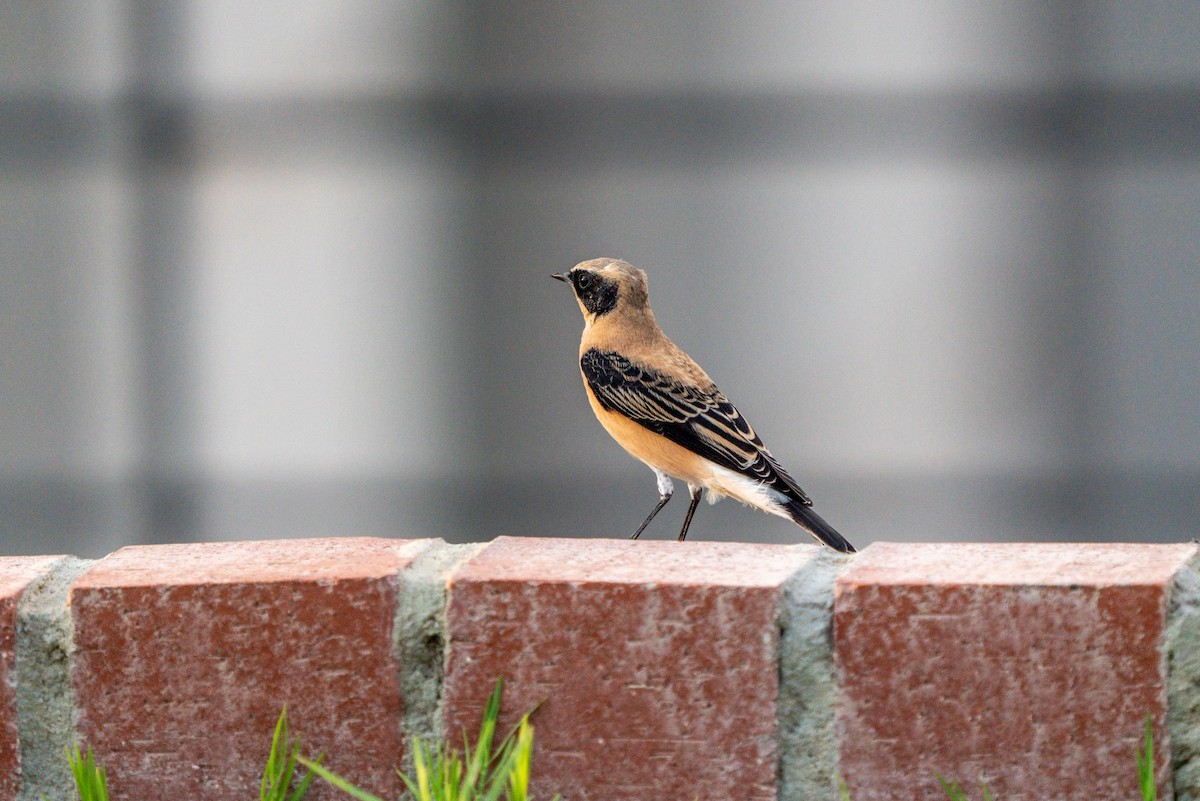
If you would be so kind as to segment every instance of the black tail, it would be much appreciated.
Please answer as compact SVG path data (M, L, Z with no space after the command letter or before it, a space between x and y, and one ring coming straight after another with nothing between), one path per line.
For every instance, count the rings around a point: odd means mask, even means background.
M814 537L835 550L845 553L856 553L854 546L849 542L810 507L795 501L788 501L785 506L793 520L799 525L809 531Z

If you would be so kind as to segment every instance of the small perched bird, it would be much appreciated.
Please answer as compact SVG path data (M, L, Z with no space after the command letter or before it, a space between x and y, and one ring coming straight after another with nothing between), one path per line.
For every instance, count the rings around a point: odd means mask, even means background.
M649 306L646 273L622 260L602 258L582 262L566 273L551 276L571 285L585 320L580 350L580 365L589 402L603 427L627 452L650 467L656 475L661 499L631 537L635 540L673 495L672 476L687 482L691 501L678 539L683 542L704 489L708 491L710 504L727 495L762 511L791 519L825 544L841 552L855 552L855 548L812 509L812 501L769 452L752 428L703 370L661 331Z

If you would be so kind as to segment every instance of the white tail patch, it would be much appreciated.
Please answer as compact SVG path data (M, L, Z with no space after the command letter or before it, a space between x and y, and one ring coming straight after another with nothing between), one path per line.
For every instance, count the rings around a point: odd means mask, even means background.
M711 473L701 484L708 490L708 500L710 504L716 503L723 496L731 497L747 505L767 513L790 519L790 515L783 505L784 498L781 494L762 483L746 477L729 469L716 465L710 465Z

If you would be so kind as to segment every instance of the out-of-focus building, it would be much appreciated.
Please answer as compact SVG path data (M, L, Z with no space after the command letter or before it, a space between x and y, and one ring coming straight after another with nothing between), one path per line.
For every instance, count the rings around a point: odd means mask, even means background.
M828 518L860 546L875 539L1181 539L1196 534L1200 500L1200 8L1198 3L977 2L637 3L439 3L51 0L0 6L0 551L99 554L130 542L352 534L485 539L495 535L626 536L657 499L651 474L612 444L586 408L575 358L581 320L567 290L547 277L587 257L621 256L648 270L657 318L737 403ZM790 541L800 534L785 522L725 504L700 510L691 537ZM676 502L646 534L673 537L684 504Z

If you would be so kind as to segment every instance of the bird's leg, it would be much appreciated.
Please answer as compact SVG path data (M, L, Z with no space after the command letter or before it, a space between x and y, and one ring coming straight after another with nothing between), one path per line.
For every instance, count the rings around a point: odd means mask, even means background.
M689 493L691 498L691 502L688 508L683 525L678 537L678 541L684 541L690 524L703 492L702 488L695 485L689 484Z
M671 493L661 496L659 501L648 516L638 528L630 537L630 539L637 539L650 522L672 497Z
M670 478L667 474L655 469L660 495L660 500L651 512L630 538L636 540L651 521L666 504L671 498L673 494L673 484Z

